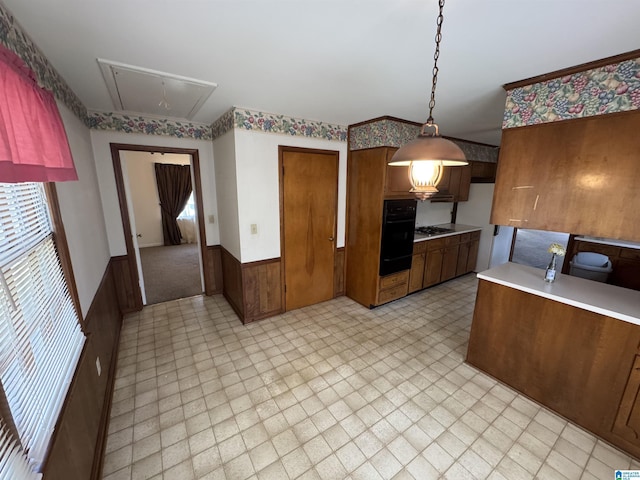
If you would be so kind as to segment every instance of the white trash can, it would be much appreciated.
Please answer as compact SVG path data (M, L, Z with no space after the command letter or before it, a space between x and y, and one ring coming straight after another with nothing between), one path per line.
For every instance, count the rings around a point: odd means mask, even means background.
M612 265L610 259L605 255L593 252L578 252L570 262L570 275L588 279L600 282L606 282L610 273L612 272Z

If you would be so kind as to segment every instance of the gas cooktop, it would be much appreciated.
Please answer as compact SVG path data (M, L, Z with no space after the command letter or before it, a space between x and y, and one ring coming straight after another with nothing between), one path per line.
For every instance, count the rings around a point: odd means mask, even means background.
M415 232L421 234L429 236L445 234L446 233L451 233L455 231L454 229L442 227L432 226L428 226L426 227L419 227L415 229Z

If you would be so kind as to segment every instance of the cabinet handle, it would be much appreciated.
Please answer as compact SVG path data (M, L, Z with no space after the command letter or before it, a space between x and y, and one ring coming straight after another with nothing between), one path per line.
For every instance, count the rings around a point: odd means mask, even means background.
M539 195L537 195L534 203L533 210L535 211L537 208L538 201L539 199Z

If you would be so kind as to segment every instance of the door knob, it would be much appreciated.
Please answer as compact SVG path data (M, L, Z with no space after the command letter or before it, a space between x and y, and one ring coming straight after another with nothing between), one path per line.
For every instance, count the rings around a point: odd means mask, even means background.
M333 238L332 236L328 238L329 241L333 241L334 240L334 236Z

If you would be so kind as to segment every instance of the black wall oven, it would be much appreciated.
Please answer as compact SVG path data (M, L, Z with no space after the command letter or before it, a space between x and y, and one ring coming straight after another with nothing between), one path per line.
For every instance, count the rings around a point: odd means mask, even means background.
M379 272L380 276L387 275L411 268L417 201L413 200L385 200L383 212L380 266Z

